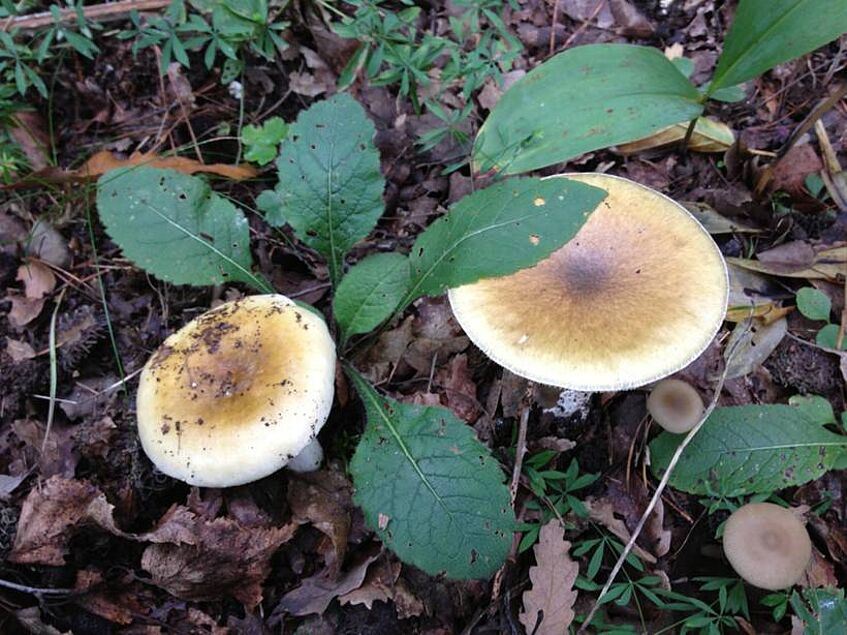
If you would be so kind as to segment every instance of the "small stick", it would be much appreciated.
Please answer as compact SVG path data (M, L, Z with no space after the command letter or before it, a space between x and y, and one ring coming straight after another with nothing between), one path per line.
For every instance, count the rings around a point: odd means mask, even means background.
M119 18L132 11L152 11L164 8L171 4L171 0L125 0L118 2L87 6L83 8L83 14L88 19L97 19L102 20ZM54 19L52 13L48 11L34 14L10 17L0 22L0 30L9 31L13 29L28 30L33 30L54 24ZM75 9L68 8L60 11L60 19L61 23L77 21L77 13Z
M0 580L0 587L6 588L23 593L26 593L37 596L58 595L69 595L77 592L73 589L63 588L41 588L24 585L1 579Z
M728 352L727 359L722 373L716 385L712 399L697 424L689 432L675 451L661 480L624 549L614 566L607 580L591 610L578 630L576 635L583 635L590 624L601 604L603 597L607 594L624 564L642 530L662 495L676 466L684 451L702 427L710 415L716 407L725 382L729 364L743 338L738 338ZM751 325L752 321L748 321L747 328Z

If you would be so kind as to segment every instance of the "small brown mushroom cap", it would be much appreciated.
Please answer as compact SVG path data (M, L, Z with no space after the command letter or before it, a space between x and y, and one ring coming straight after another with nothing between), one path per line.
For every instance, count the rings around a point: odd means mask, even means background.
M334 396L335 346L322 318L281 295L258 295L227 303L204 313L167 338L142 370L137 397L137 420L140 439L145 452L162 472L195 486L228 487L256 480L281 468L313 440L328 417Z
M686 382L678 379L664 379L656 384L648 397L646 405L648 411L657 424L669 432L676 434L680 434L688 432L699 422L704 410L702 398L695 388Z
M673 373L689 364L709 345L724 319L728 295L728 279L725 261L709 235L687 210L662 194L627 179L601 174L559 174L608 191L608 195L572 240L537 265L505 277L491 278L450 290L449 297L456 318L472 341L494 361L516 374L541 383L583 391L620 390L644 385Z
M732 514L725 525L723 540L724 553L738 575L753 586L774 591L791 587L801 579L812 554L811 541L803 523L793 511L770 503L752 503L743 506Z

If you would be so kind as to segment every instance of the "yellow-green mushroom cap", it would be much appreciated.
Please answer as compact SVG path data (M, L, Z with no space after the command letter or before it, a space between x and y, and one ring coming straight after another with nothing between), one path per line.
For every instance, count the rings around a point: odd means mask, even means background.
M678 371L699 356L713 339L724 319L728 295L728 277L725 262L712 238L686 209L662 194L627 179L601 174L558 174L605 190L609 193L572 240L537 265L505 277L491 278L450 290L449 297L456 318L472 341L494 361L516 374L541 383L583 391L620 390L645 385Z
M257 480L278 470L314 440L329 415L333 400L336 356L334 343L322 318L281 295L258 295L223 304L197 317L164 341L142 370L137 397L137 419L139 436L146 454L163 473L193 485L213 487L229 487Z
M741 507L730 516L724 527L723 542L724 553L738 575L753 586L768 590L775 591L791 587L802 578L812 554L811 540L803 523L793 511L771 503L751 503Z

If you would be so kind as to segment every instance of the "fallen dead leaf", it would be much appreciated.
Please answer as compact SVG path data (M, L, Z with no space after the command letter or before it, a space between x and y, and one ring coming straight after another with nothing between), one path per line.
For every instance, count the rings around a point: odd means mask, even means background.
M814 246L802 241L794 241L757 254L757 260L741 258L726 258L728 263L745 269L778 276L813 279L826 279L834 282L839 280L839 276L843 277L847 262L847 245L818 245Z
M36 261L31 261L21 265L18 270L16 279L24 284L25 296L31 299L40 299L52 292L56 285L56 278L51 269L43 263Z
M315 613L322 614L336 597L346 594L362 585L366 577L368 568L379 556L379 552L366 555L337 579L330 578L325 570L302 581L301 585L283 596L271 617L271 626L286 614L297 616L302 616Z
M727 361L726 378L731 379L749 374L769 357L784 338L788 330L788 324L784 317L766 325L759 319L753 320L749 327L743 322L738 323L731 334L726 346L727 353L732 350L732 358Z
M7 337L6 340L6 352L15 363L36 357L36 351L28 343Z
M835 570L834 564L826 559L817 549L813 547L812 552L812 557L804 572L803 576L798 584L803 587L838 587L838 579Z
M90 612L114 623L125 625L131 624L136 617L148 613L142 598L149 595L149 591L137 583L133 583L133 577L130 573L125 580L105 582L101 573L92 569L84 569L77 572L76 582L74 587L80 594L74 602Z
M68 550L68 544L77 530L86 525L99 525L119 533L112 518L112 506L95 486L86 481L52 477L39 488L31 490L23 504L12 549L8 557L9 561L21 564L37 564L59 566L65 565L64 557Z
M270 570L270 560L276 550L293 536L297 526L293 523L283 527L245 527L231 518L219 518L212 520L197 518L191 531L193 544L153 543L142 554L141 567L151 574L153 583L179 598L190 600L211 600L226 595L232 596L250 610L262 601L262 583Z
M423 604L419 598L413 594L404 581L400 578L401 564L396 561L391 561L386 557L369 568L366 578L360 587L338 597L340 604L364 604L370 611L375 601L394 602L399 619L404 619L422 614L424 608Z
M4 298L11 303L11 308L7 315L9 321L14 327L19 329L25 326L37 318L40 314L45 303L45 298L34 299L25 297L21 295L9 294Z
M570 542L564 540L564 530L558 520L553 519L541 528L538 541L534 548L536 563L529 571L531 588L523 593L523 610L519 616L519 620L526 628L527 632L536 635L559 635L566 633L575 616L573 606L577 598L577 591L573 588L579 571L579 564L569 557Z
M329 548L319 548L330 576L337 577L346 554L348 538L351 526L352 486L344 475L334 470L325 469L317 472L291 475L287 495L294 522L301 524L310 523L329 539Z
M480 405L476 397L477 387L472 378L468 363L467 354L459 354L452 357L448 367L439 372L438 381L445 391L446 397L446 405L458 416L467 423L473 424L480 415Z
M809 174L817 174L824 166L814 147L808 143L793 145L776 165L771 174L770 188L775 191L784 191L798 196L803 192L805 179Z
M588 498L584 503L589 512L590 518L600 523L610 531L625 544L629 541L631 535L623 520L616 518L614 505L609 501L605 499L598 499ZM656 564L656 558L651 554L636 544L633 548L633 552L641 559L652 564Z

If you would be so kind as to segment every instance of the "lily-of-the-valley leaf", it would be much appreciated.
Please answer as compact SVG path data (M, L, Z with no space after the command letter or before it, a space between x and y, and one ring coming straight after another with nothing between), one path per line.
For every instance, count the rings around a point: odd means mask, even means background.
M379 155L373 143L375 129L361 105L349 94L340 94L315 104L300 114L295 123L291 124L277 162L280 182L277 186L278 206L269 209L265 204L266 218L273 225L290 224L301 241L318 251L327 260L331 281L336 284L342 276L344 255L354 244L368 235L383 212L384 180L380 172Z
M847 7L844 0L742 0L738 7L707 93L713 95L720 90L749 80L777 65L811 51L835 39L847 30Z
M419 297L440 295L448 288L471 283L483 278L507 275L537 263L575 236L590 214L607 194L603 190L564 178L516 178L501 182L467 196L452 206L449 212L431 225L416 240L408 257L392 254L373 255L351 268L340 284L334 306L336 318L346 336L367 332Z
M847 437L829 431L824 426L832 421L832 415L801 402L796 405L752 405L718 408L710 416L700 431L685 450L670 479L671 487L701 496L714 494L732 496L775 491L787 487L799 485L820 477L842 459L847 448ZM663 473L683 436L664 433L659 435L650 445L653 472L658 476Z
M209 285L235 281L247 282L259 290L269 291L267 284L251 272L252 260L250 251L248 223L242 212L229 201L214 193L204 180L171 170L143 167L113 169L98 180L97 205L100 218L109 234L132 262L160 279L176 284Z
M482 173L491 170L507 174L516 174L562 162L592 150L642 139L668 126L696 119L703 111L701 94L658 49L622 44L593 44L570 49L541 64L512 86L501 98L478 133L473 150L473 167Z
M503 472L486 447L476 439L472 430L446 408L403 404L381 395L354 370L348 367L348 374L365 405L367 416L366 429L349 466L356 491L354 500L363 510L367 524L398 557L432 575L443 573L451 578L468 579L489 577L502 565L510 548L515 521Z

